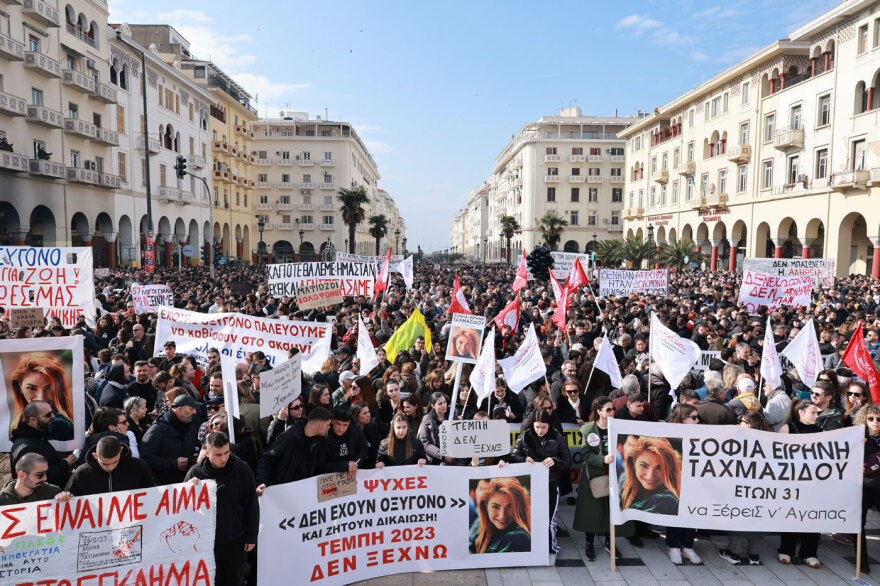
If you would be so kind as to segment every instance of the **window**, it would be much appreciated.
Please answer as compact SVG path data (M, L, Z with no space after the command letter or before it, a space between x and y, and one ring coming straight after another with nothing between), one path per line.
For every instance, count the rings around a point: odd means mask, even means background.
M694 184L692 181L688 180L686 183L686 201L689 202L691 201L693 196Z
M142 157L141 162L141 177L142 181L141 185L146 187L146 159ZM216 193L217 189L215 186L215 200L216 198Z
M268 174L263 173L259 173L257 177L257 182L263 183L268 182Z
M571 188L571 201L574 202L579 202L579 188Z
M40 52L40 39L32 35L28 35L28 51L33 52Z
M236 192L235 201L235 205L237 206L241 205L240 196L240 192Z
M816 156L815 175L817 179L826 178L828 173L828 149L821 149L817 151Z
M281 151L281 160L290 160L290 152L288 151ZM266 158L265 156L261 156L261 158Z
M663 152L661 166L661 170L667 170L668 168L668 154Z
M819 97L818 114L817 126L821 127L830 124L830 103L831 99L830 94L826 94Z
M164 86L160 85L158 87L158 102L160 106L164 105Z
M66 55L66 69L69 70L75 70L76 68L76 63L75 58L70 55Z
M326 225L330 225L334 224L334 216L332 215L326 215L322 217L322 223Z
M623 169L621 168L611 168L610 171L610 176L613 177L621 177Z
M798 180L799 170L799 156L795 155L788 158L787 180L787 184L791 185L795 184Z
M116 112L116 131L121 134L125 134L125 130L126 126L125 121L125 110L123 105L117 105Z
M866 163L865 140L860 140L853 142L852 153L853 167L853 171L863 170L866 168L865 163Z
M679 189L679 181L678 183L677 181L673 183L672 188L672 203L674 204L678 203Z
M693 162L694 160L694 142L689 142L687 148L687 161L689 162Z
M573 147L572 150L571 154L574 155L583 155L583 148L581 147Z
M597 224L597 216L595 212L588 214L588 225L591 226L596 226Z
M194 108L192 103L190 102L188 106L188 110L189 120L192 121L194 120Z
M775 128L775 114L769 114L765 116L764 125L764 142L768 142L774 140Z
M301 223L308 224L312 224L314 218L310 215L305 215L301 217Z
M747 183L747 165L739 165L737 168L737 193L743 193L746 191Z
M876 47L880 46L880 18L874 20L873 46L873 47L877 48Z
M330 174L325 173L323 176L323 183L324 183L328 184L333 183L333 176Z
M593 203L598 202L598 188L589 188L588 194L588 198L589 202Z
M701 176L700 193L701 196L704 197L707 195L708 191L709 176L707 172Z
M555 147L546 147L546 151L545 154L549 155L553 155L557 154L557 148Z
M160 171L160 186L166 186L166 165L161 163L159 167Z
M573 211L571 212L570 213L570 225L574 226L578 225L579 222L578 211Z
M614 226L620 225L620 212L614 211L613 210L611 217L611 225L616 225Z
M290 183L291 181L291 175L289 174L282 174L281 177L281 182L286 183Z
M729 94L730 93L726 92L723 95L723 104L722 113L726 114L728 112L729 108Z
M650 205L654 207L657 203L656 192L656 187L651 186L651 190Z
M127 183L127 154L123 152L117 152L117 161L118 173L121 183Z
M694 109L690 109L688 115L688 124L689 128L693 128L694 127L695 115L695 111Z
M72 118L74 119L78 118L78 107L77 105L73 103L69 103L68 106L68 118Z
M663 184L660 189L660 203L661 207L666 205L667 191L667 185Z
M749 104L750 82L744 82L741 87L742 104Z
M591 168L589 169L588 170L588 175L591 176L600 176L601 172L601 168Z
M554 187L548 187L547 190L547 201L550 202L555 202L556 200L556 188Z
M644 203L644 190L640 188L638 196L638 205L639 207L643 207Z
M769 189L772 187L773 179L773 160L767 160L762 163L762 189Z
M651 170L652 174L656 173L657 169L657 158L653 157L651 161Z
M78 168L80 167L81 157L79 152L72 150L70 154L71 167Z
M324 157L324 160L327 161L332 161L332 152L325 152L323 153Z
M32 88L32 104L34 105L41 106L43 103L43 93L40 89Z
M798 130L802 129L802 106L798 104L792 107L790 111L790 130Z
M710 119L710 101L709 103L708 101L704 103L704 120L707 121Z
M680 149L676 148L674 151L673 156L673 168L678 168L680 165Z
M622 203L623 193L622 188L612 188L612 203Z
M574 167L576 168L572 168L571 171L572 176L580 176L581 172L580 174L581 169Z
M861 26L858 30L858 54L863 54L867 50L868 46L868 24Z
M727 188L726 184L727 180L727 169L723 169L718 171L718 187L717 194L727 194Z
M303 183L311 183L311 175L309 174L304 174L303 177Z
M548 175L553 176L558 176L558 168L556 167L548 167L547 172Z
M749 122L744 122L740 124L739 131L740 129L739 136L739 145L749 145Z
M310 152L303 152L302 155L302 159L305 160L311 160L310 157Z

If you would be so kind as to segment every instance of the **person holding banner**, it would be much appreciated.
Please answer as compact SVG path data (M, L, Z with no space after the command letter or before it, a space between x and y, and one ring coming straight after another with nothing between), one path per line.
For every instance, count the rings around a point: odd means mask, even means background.
M848 387L845 396L845 405L846 409L845 416L845 425L852 425L855 415L865 406L873 403L867 384L860 382L852 382Z
M379 447L382 439L387 436L390 429L389 425L374 418L370 407L365 401L357 401L351 407L351 412L353 420L361 430L367 442L368 448L368 455L359 468L366 469L374 469Z
M682 555L691 563L697 565L702 564L702 558L694 551L693 546L696 535L696 528L666 527L666 543L670 559L674 565L682 565ZM671 423L696 425L700 424L698 410L695 406L688 404L682 404L677 407L667 420ZM639 477L640 482L645 486L645 478ZM675 489L677 485L673 483L671 488ZM676 461L674 455L672 460Z
M868 511L873 508L880 509L880 405L874 404L868 404L857 413L853 422L854 426L865 425L864 475L862 496L861 539L861 572L869 574L870 570L868 559L867 544L865 525Z
M422 442L417 438L412 430L407 415L398 412L392 419L390 431L387 438L382 440L377 455L376 468L381 469L387 466L397 466L417 464L422 467L427 463L426 454Z
M448 402L445 394L441 392L433 392L430 398L428 413L424 416L418 429L418 437L425 449L428 463L432 465L450 465L455 463L455 459L450 457L443 457L440 448L440 425L446 418L448 410Z

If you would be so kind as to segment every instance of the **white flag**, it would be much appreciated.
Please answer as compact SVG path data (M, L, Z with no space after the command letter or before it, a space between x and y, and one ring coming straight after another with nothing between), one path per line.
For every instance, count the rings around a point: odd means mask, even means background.
M356 354L360 361L360 367L359 372L361 376L367 376L369 372L379 364L378 358L367 329L364 324L360 315L358 315L358 335L357 350Z
M803 327L798 334L781 353L792 362L805 385L810 389L814 386L819 372L823 369L823 363L821 357L818 340L811 319Z
M495 350L494 346L495 332L494 326L487 334L483 342L483 346L478 359L469 377L471 387L478 397L478 403L494 391L495 387Z
M406 288L412 288L413 284L413 255L410 255L409 257L399 263L399 271L402 275L405 283Z
M538 341L534 329L534 324L530 324L529 329L522 344L513 356L505 359L499 360L498 363L502 368L508 387L518 394L530 383L546 375L546 366L540 351Z
M622 378L617 360L610 343L609 342L606 333L602 340L594 362L594 367L609 375L611 382L613 388L618 389L622 387Z
M652 313L650 331L650 354L653 361L657 362L665 378L669 383L672 390L676 389L684 377L701 357L701 349L695 342L683 338L662 324L654 312Z
M782 383L781 378L782 370L778 355L772 330L771 321L768 315L761 360L760 373L764 380L769 382L774 389L779 387Z

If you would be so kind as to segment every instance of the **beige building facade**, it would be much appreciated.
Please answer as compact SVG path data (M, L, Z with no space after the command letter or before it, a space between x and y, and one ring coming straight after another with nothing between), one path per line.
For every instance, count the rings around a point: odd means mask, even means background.
M880 2L849 0L686 94L661 107L624 131L627 159L624 234L650 236L659 244L676 239L693 239L711 268L735 270L741 257L835 258L838 276L854 273L880 276L880 206L871 203L880 191L880 91L880 18L875 14Z

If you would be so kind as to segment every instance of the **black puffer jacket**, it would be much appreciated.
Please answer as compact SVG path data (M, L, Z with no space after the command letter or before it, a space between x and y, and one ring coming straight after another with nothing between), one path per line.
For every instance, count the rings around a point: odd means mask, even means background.
M36 453L44 457L48 463L47 482L59 487L65 486L70 475L71 470L67 462L55 449L49 441L47 433L34 428L22 422L12 433L13 444L11 450L11 469L15 470L16 463L21 456L28 453Z
M151 468L159 484L172 484L182 482L186 474L186 470L179 470L178 465L178 458L192 458L197 454L199 446L197 437L201 421L195 415L189 424L184 424L177 419L173 411L168 411L144 434L143 445L139 447L141 456Z
M331 430L324 443L326 455L324 462L320 466L321 471L330 472L348 472L348 462L353 461L357 463L359 467L366 462L369 452L369 447L366 439L360 427L354 423L350 423L348 428L342 436L338 436Z
M226 546L236 544L256 543L259 523L259 510L254 476L248 465L234 454L230 454L227 464L222 469L214 468L207 457L192 467L186 475L186 481L192 478L211 479L217 481L217 525L215 535L215 546Z
M318 471L318 465L325 457L324 449L325 437L307 437L305 433L306 419L301 419L279 436L271 446L263 454L257 466L256 480L257 484L275 485L304 479L317 475Z
M94 457L98 445L94 445L87 451L85 463L76 468L66 486L65 490L70 492L75 496L81 496L112 492L134 490L152 487L156 484L149 466L142 460L132 457L129 448L123 444L119 462L116 467L109 473L104 470Z
M386 438L381 441L377 456L377 464L380 462L387 466L399 466L417 464L420 459L426 459L426 454L422 442L410 431L407 437L407 440L399 440L395 442L393 454L389 454L389 450L388 446L389 440ZM406 441L409 441L412 445L412 452L409 458L406 457Z
M551 485L558 485L562 474L566 474L571 465L571 458L570 451L563 436L551 427L543 437L539 437L533 428L522 432L516 442L510 459L511 463L523 463L528 457L539 464L548 458L553 458L554 466L549 469L549 478Z

